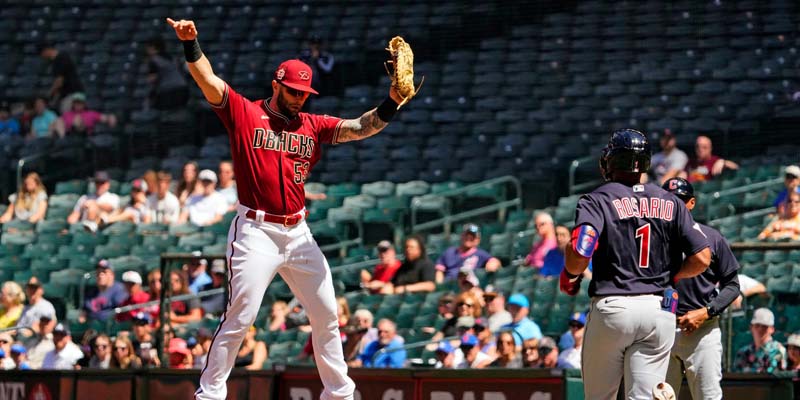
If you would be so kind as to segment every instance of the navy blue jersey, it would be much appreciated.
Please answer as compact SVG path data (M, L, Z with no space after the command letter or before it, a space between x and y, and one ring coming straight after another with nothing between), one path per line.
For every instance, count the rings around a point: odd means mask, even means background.
M589 287L589 296L652 294L661 294L671 283L671 277L677 273L682 264L683 254L692 255L709 246L706 238L682 201L672 194L657 186L648 184L629 186L615 182L608 182L592 192L581 197L577 205L575 226L590 225L599 233L598 246L592 257L593 267L593 277Z
M709 268L701 274L695 277L678 281L676 289L679 293L678 315L682 315L689 311L706 307L718 296L717 286L718 282L723 288L733 286L733 296L729 296L720 304L714 304L718 314L738 296L739 288L737 276L739 265L733 253L722 235L716 229L700 224L701 229L707 237L712 254L712 258Z

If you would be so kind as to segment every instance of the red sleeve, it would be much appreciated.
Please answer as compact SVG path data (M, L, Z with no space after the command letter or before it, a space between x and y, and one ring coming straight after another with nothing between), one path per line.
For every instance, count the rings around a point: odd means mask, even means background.
M307 114L314 132L319 142L329 144L337 144L340 130L343 119L326 115Z
M217 105L209 103L215 113L216 113L230 133L234 132L235 125L235 121L240 120L244 120L244 115L246 110L245 106L249 101L235 91L226 83L225 89L223 95L222 101Z

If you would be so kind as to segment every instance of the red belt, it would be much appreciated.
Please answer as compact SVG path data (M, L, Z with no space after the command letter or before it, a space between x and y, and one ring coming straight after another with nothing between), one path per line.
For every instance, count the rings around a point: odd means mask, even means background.
M277 215L265 213L263 219L264 222L268 222L281 224L287 227L294 226L300 222L309 215L309 211L305 210L304 212L290 215ZM249 209L244 215L248 218L257 221L257 214L256 210Z

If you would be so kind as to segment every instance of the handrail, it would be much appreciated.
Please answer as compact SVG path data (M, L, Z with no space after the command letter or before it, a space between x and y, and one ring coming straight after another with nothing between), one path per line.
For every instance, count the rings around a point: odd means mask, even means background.
M724 196L735 195L735 194L744 193L748 192L754 189L766 188L783 182L783 178L774 178L768 180L752 183L746 185L728 189L713 192L711 195L712 199L718 199Z
M339 250L341 258L342 257L346 256L346 249L352 246L359 246L363 244L362 236L356 238L347 240L322 246L320 246L320 251L325 252L335 250Z
M737 215L743 217L747 217L764 215L776 212L774 207L768 207L764 208L750 211ZM730 216L728 217L723 217L708 221L708 224L711 225L718 223L727 218L730 218L734 216Z
M522 203L521 198L517 198L512 200L508 200L466 211L456 214L454 214L420 224L416 224L414 218L412 218L412 232L419 232L442 226L448 227L450 223L466 220L474 217L480 215L495 211L501 210L513 206L521 207Z
M374 363L378 356L383 354L396 352L402 350L404 350L426 346L430 344L437 343L444 341L458 340L460 338L457 336L449 336L451 337L446 337L436 340L428 340L406 344L402 346L389 349L390 348L385 347L377 351L372 357L372 362Z
M186 300L190 300L194 298L202 298L220 294L225 292L225 288L218 288L214 289L211 289L194 294L194 293L185 294L174 296L166 296L167 302L170 303ZM159 300L148 301L148 302L119 307L114 308L114 315L131 311L155 306L160 304Z
M730 246L732 250L793 250L800 249L800 242L753 242L739 242L731 243Z
M39 153L20 158L17 163L16 176L16 188L21 187L22 183L22 169L26 163L40 158L43 158L52 154L51 152L42 152Z
M570 195L576 194L579 189L581 190L585 187L589 187L596 184L602 182L599 179L593 180L579 184L575 184L576 177L575 177L577 169L583 164L588 162L595 161L598 157L590 155L575 159L571 162L569 170L569 191Z

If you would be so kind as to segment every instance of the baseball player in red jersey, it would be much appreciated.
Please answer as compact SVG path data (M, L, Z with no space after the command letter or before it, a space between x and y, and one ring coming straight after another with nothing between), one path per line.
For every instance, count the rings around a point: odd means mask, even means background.
M226 382L247 329L254 323L266 289L276 273L280 274L306 309L313 331L314 356L324 388L320 399L353 399L355 385L347 375L347 367L344 361L337 317L337 307L329 266L305 223L304 183L311 169L321 157L321 143L334 144L367 138L381 131L394 115L402 98L392 89L381 105L352 120L299 112L310 93L317 93L310 85L312 78L312 68L298 60L284 61L275 72L272 81L273 96L265 100L249 101L213 73L211 65L200 49L193 21L166 19L182 42L189 71L228 131L240 205L229 231L228 263L229 267L229 300L213 339L195 398L201 400L226 399Z

